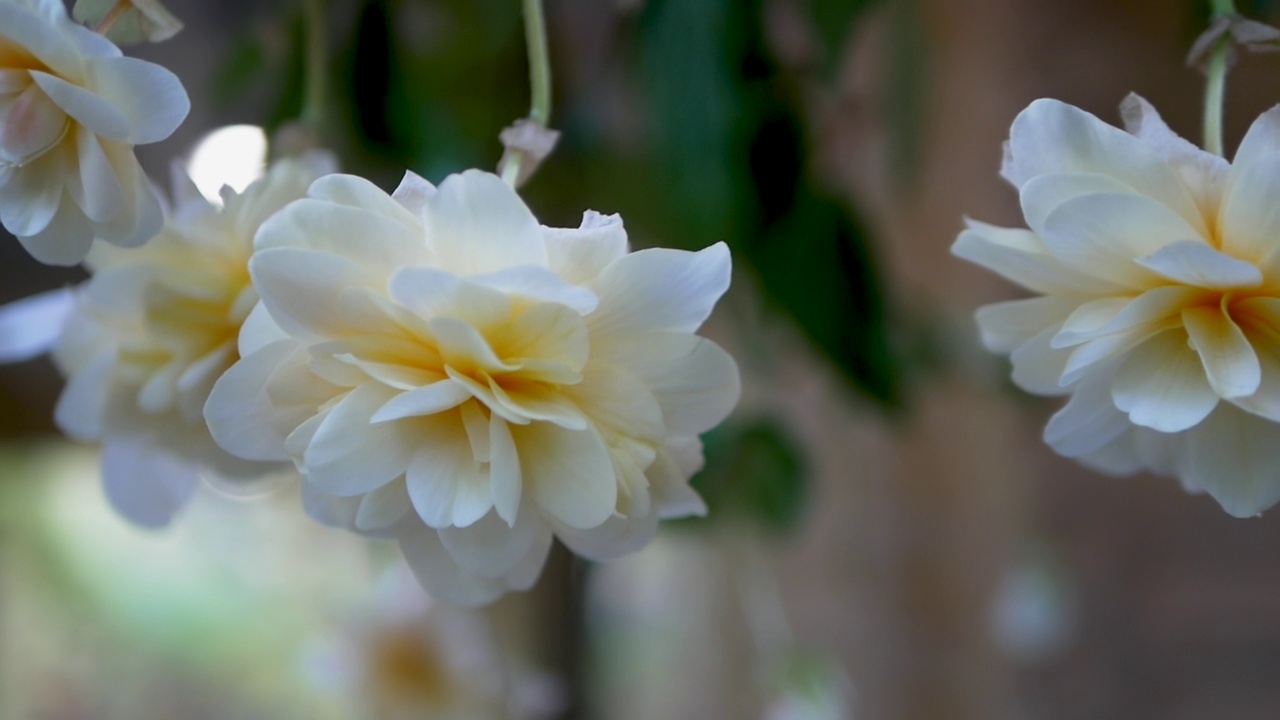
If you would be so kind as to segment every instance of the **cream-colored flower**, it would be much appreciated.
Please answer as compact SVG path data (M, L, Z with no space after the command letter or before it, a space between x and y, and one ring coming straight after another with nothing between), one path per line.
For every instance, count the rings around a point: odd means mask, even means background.
M250 267L263 304L240 334L242 360L216 384L205 411L214 436L227 450L255 461L292 459L304 476L308 509L319 519L369 534L395 536L426 589L452 602L477 604L534 583L555 534L574 551L599 560L635 550L653 537L659 517L701 512L704 506L686 482L701 461L699 435L723 419L739 397L736 365L717 345L694 334L729 284L730 261L723 243L697 253L660 249L629 253L621 219L588 213L578 230L542 228L515 192L492 174L470 171L447 178L437 189L411 173L392 197L360 178L333 175L315 182L308 198L291 205L261 227Z
M242 324L258 300L247 269L258 225L288 203L304 196L308 185L332 166L326 155L280 161L242 194L226 191L225 207L212 206L182 174L174 173L178 200L162 232L145 247L126 250L98 243L86 261L94 276L78 289L74 308L53 356L69 380L56 409L56 423L73 439L103 442L103 478L108 498L123 515L144 526L163 526L190 495L202 473L232 480L252 478L280 468L280 464L249 462L228 454L214 443L203 420L202 409L215 380L238 359L236 340Z
M177 77L156 64L122 56L115 44L70 20L60 0L0 0L0 221L39 262L69 266L84 259L95 237L120 246L139 246L158 233L164 221L159 199L133 153L133 146L165 140L187 116L190 101Z
M1042 296L980 308L977 319L987 348L1011 355L1014 382L1030 393L1071 396L1046 427L1045 439L1057 452L1118 475L1144 469L1177 477L1191 490L1209 492L1231 515L1250 516L1280 501L1280 231L1280 106L1257 118L1230 164L1174 135L1145 100L1132 95L1121 107L1128 133L1064 103L1039 99L1014 121L1002 173L1017 189L1029 230L1000 228L972 221L953 246L954 253L988 268Z

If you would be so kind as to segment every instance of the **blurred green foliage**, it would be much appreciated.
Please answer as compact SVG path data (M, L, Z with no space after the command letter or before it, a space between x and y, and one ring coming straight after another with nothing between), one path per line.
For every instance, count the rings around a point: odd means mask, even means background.
M784 533L800 525L808 495L807 470L799 447L782 426L772 419L761 418L749 422L731 421L705 435L706 468L693 478L691 485L704 497L714 518L745 516L768 530Z

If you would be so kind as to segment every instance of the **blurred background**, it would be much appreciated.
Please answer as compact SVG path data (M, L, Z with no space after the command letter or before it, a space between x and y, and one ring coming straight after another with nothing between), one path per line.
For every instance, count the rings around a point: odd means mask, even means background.
M695 481L713 509L709 518L671 523L644 553L604 567L554 554L538 588L475 614L432 605L401 569L394 550L309 523L288 489L259 498L224 498L209 488L167 531L134 530L109 511L98 487L96 450L60 441L50 419L61 380L44 359L0 369L0 718L7 720L434 718L998 720L1280 718L1279 513L1238 521L1166 478L1102 478L1050 453L1038 436L1055 404L1015 392L1004 363L978 348L972 309L1018 293L996 276L952 258L948 251L965 215L1004 225L1021 225L1015 193L997 177L1001 143L1015 114L1035 97L1054 96L1118 123L1118 103L1132 90L1152 101L1175 130L1198 142L1202 79L1183 59L1209 17L1201 0L547 0L560 146L522 193L545 225L576 226L583 209L622 213L634 244L699 248L725 239L735 252L735 284L704 331L733 352L744 373L744 398L733 418L706 438L708 467ZM332 99L325 138L347 168L391 190L407 167L436 182L452 171L497 164L497 131L527 112L529 88L517 0L332 0ZM174 137L139 152L156 180L207 131L237 122L277 127L300 111L303 19L297 2L167 0L188 27L175 41L127 51L171 67L187 85L194 111ZM1245 56L1230 76L1225 124L1231 149L1257 114L1280 100L1280 56ZM0 244L0 302L79 281L82 271L43 268L9 240ZM1274 3L1256 0L1239 5L1253 19L1277 21Z

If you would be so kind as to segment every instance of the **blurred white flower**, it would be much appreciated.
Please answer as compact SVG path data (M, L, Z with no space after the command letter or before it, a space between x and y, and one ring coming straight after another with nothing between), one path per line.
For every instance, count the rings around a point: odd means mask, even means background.
M984 266L1043 296L980 308L977 319L987 348L1011 355L1014 382L1030 393L1071 396L1068 404L1049 421L1044 438L1057 452L1109 473L1124 474L1144 469L1178 477L1189 490L1209 492L1232 516L1252 516L1280 500L1280 253L1280 106L1256 119L1231 163L1202 151L1174 134L1146 101L1131 95L1121 108L1129 133L1076 108L1051 100L1037 100L1019 115L1012 127L1002 174L1017 188L1029 230L1000 228L972 221L953 246L953 253Z
M318 155L280 161L241 195L227 189L224 208L209 203L182 173L175 172L176 204L162 232L145 247L126 250L97 243L86 262L94 275L76 291L76 302L53 355L69 381L56 407L56 422L72 439L103 442L103 478L108 498L123 515L144 526L163 526L193 491L202 472L231 480L254 478L280 468L281 464L250 462L227 454L212 441L201 412L214 381L238 359L236 340L242 324L258 300L247 269L254 235L263 220L290 202L304 196L308 185L332 166L328 156Z
M60 0L0 0L0 221L39 262L69 266L84 259L94 237L122 246L138 246L153 237L164 223L160 201L133 153L133 146L165 140L187 116L190 102L179 80L167 69L138 59L123 57L115 44L70 20Z
M438 189L410 173L392 197L360 178L334 175L315 182L307 199L292 204L261 227L250 267L263 304L240 333L241 360L216 384L205 410L213 435L224 448L249 460L293 460L303 474L308 510L320 520L370 534L396 537L411 567L429 592L455 603L478 604L533 585L554 535L579 554L602 560L636 550L652 539L659 518L705 511L687 480L701 462L700 434L720 422L736 403L739 391L736 364L720 347L694 334L730 283L730 258L723 243L697 253L660 249L630 253L620 218L588 213L579 229L542 228L515 192L492 174L470 171L447 178Z

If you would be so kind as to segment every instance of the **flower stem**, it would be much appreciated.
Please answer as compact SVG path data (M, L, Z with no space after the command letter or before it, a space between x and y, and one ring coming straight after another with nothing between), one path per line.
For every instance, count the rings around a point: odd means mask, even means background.
M325 113L327 102L327 9L325 0L305 0L306 43L305 54L305 81L304 102L300 119L312 132L319 134Z
M1226 78L1232 42L1231 33L1227 32L1218 39L1208 63L1203 127L1204 131L1204 150L1220 157L1224 154L1223 131L1223 110L1225 95ZM1211 0L1213 20L1236 15L1234 0Z
M546 128L550 122L552 102L552 82L545 16L542 0L522 0L529 69L531 96L529 119ZM514 188L520 178L523 153L514 153L503 167L502 178Z

